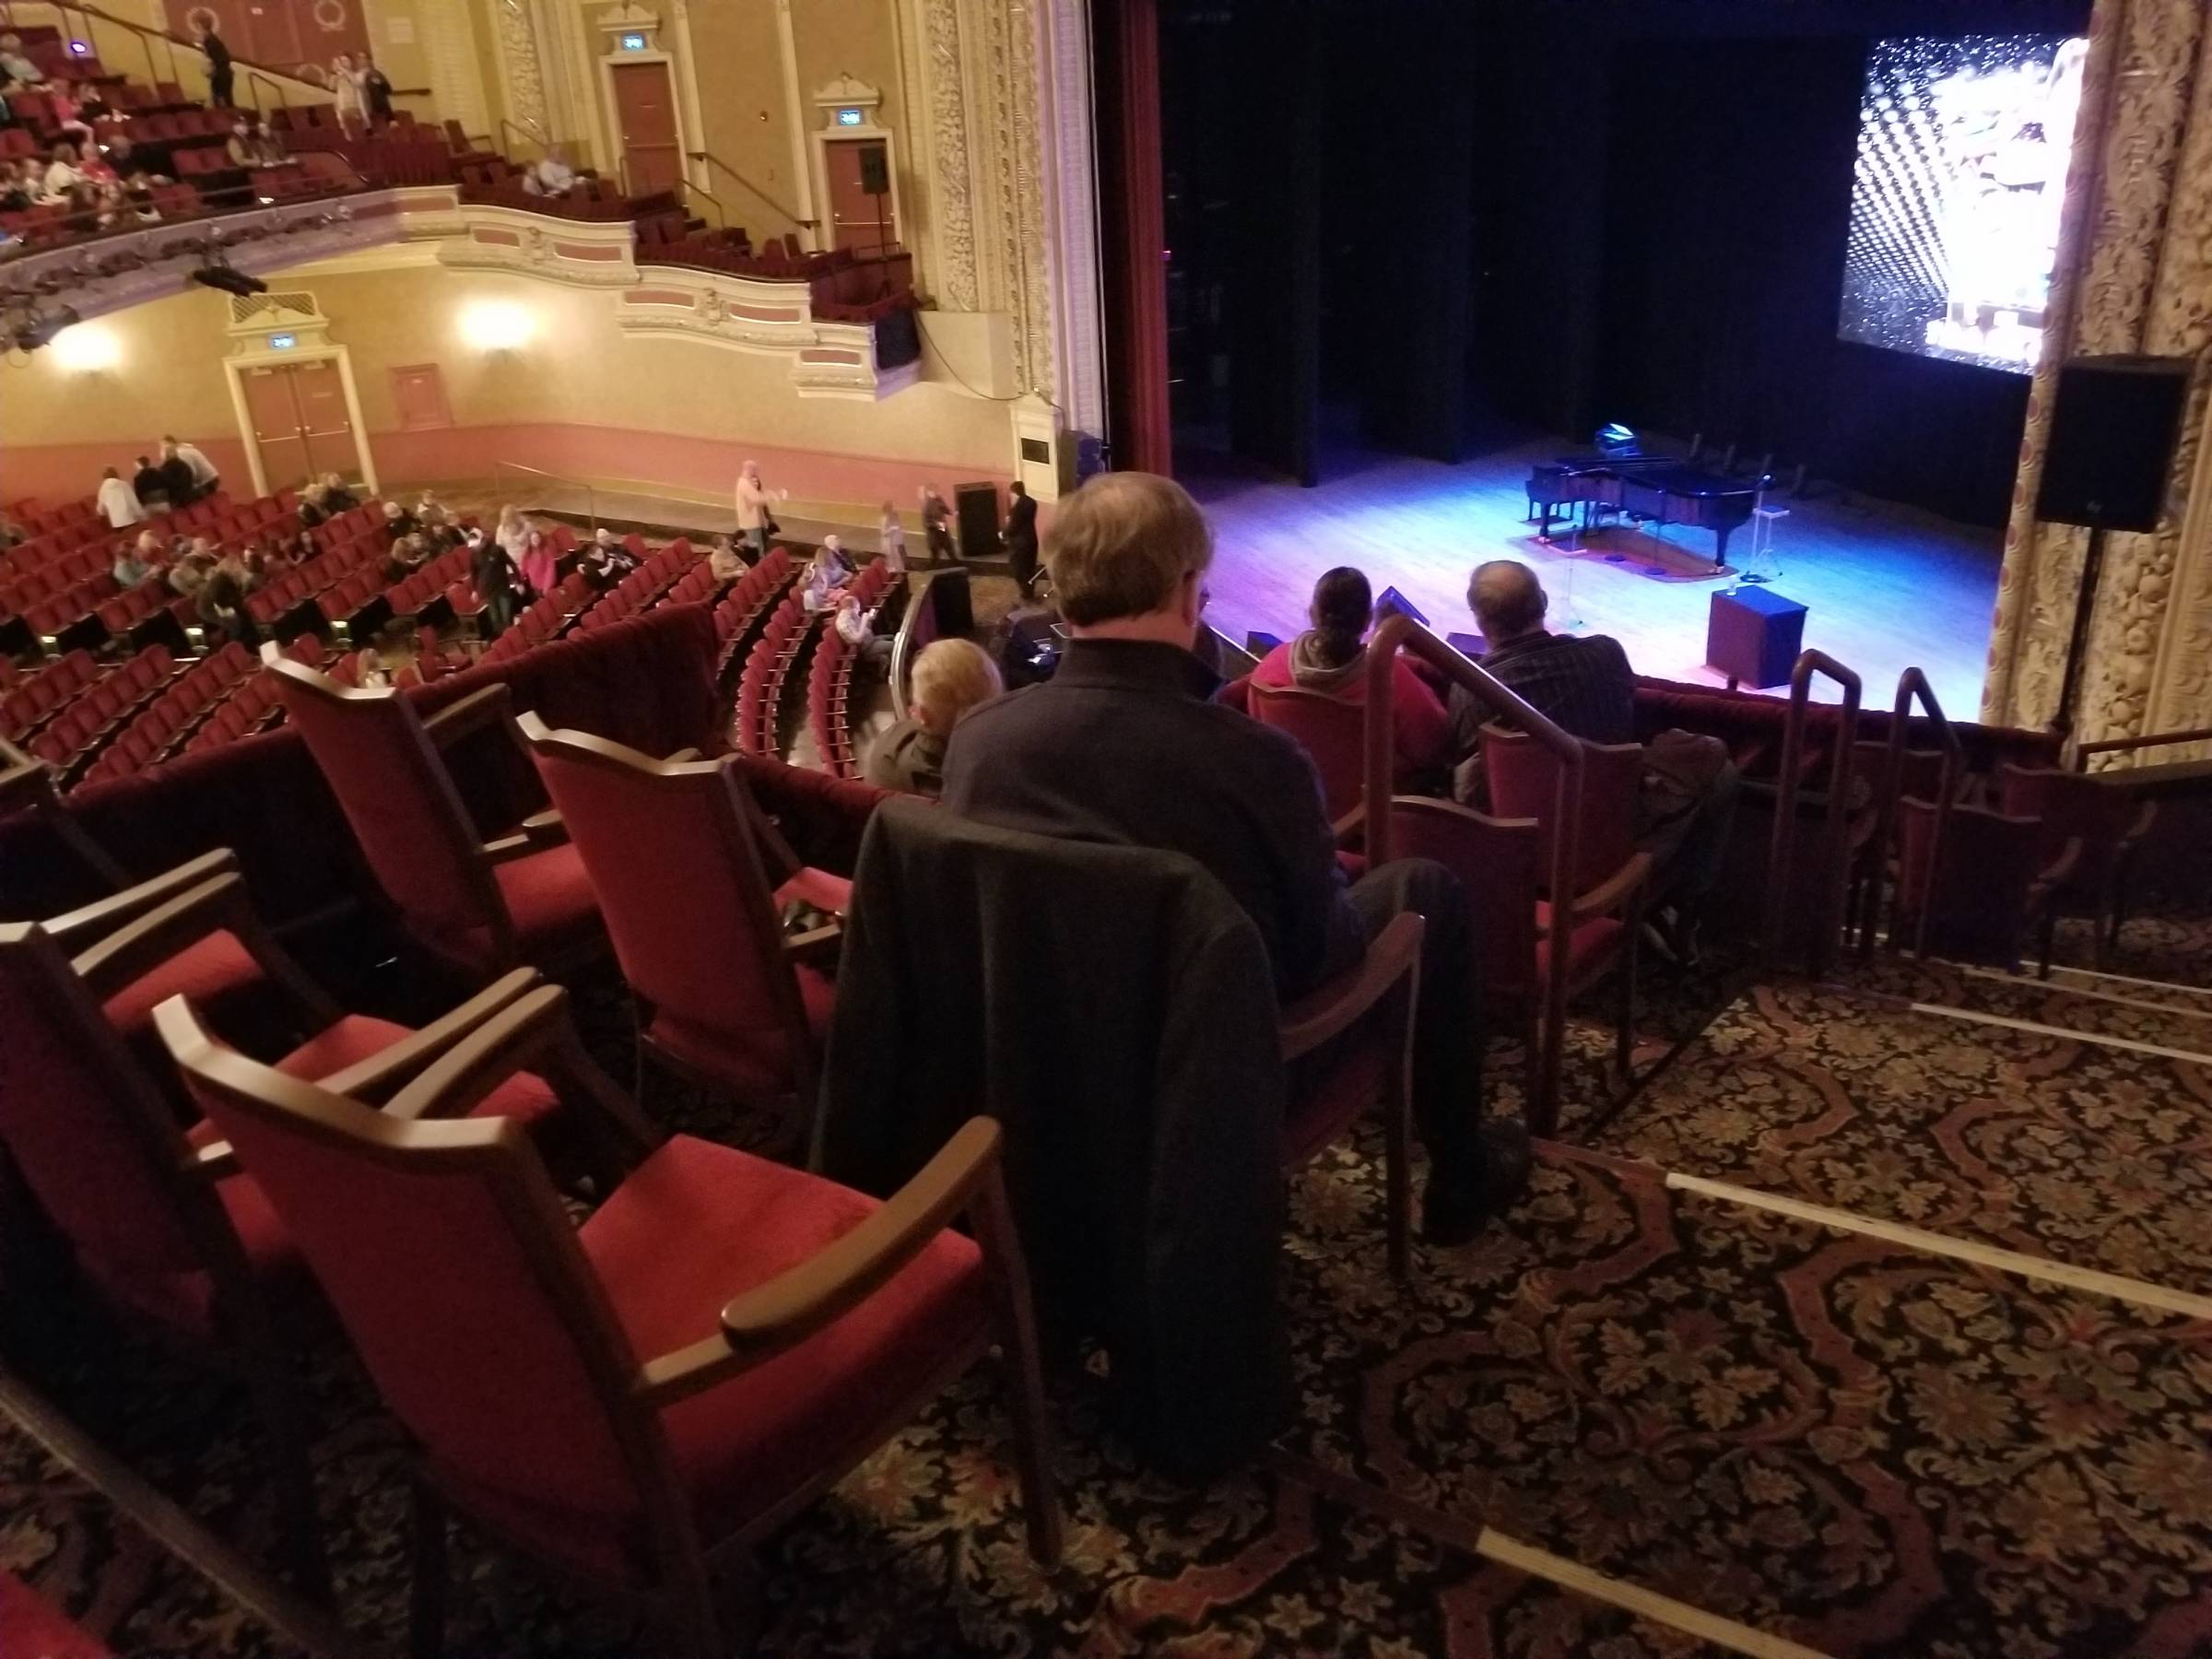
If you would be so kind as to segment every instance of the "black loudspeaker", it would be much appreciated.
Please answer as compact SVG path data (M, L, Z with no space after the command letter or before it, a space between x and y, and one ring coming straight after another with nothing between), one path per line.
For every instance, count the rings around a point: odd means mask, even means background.
M2189 364L2184 359L2110 356L2074 359L2061 367L2035 514L2041 521L2143 533L2157 528L2161 517L2188 386Z
M858 156L861 185L864 193L872 196L888 194L890 190L887 147L879 142L862 146Z
M996 486L987 482L963 484L955 488L955 500L960 556L969 559L990 557L999 550L999 500Z

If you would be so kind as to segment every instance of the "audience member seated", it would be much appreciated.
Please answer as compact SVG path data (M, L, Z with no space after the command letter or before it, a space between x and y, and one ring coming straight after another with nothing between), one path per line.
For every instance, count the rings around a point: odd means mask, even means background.
M840 637L854 653L858 668L879 675L887 669L893 648L893 641L877 636L874 625L878 610L864 610L857 595L848 592L841 594L838 600L834 624Z
M397 500L387 500L382 505L384 532L394 539L411 535L420 527L420 520Z
M1633 742L1636 677L1620 644L1609 636L1553 634L1545 628L1548 598L1533 570L1516 561L1497 559L1477 567L1470 580L1467 604L1488 646L1483 667L1570 735L1599 746ZM1656 917L1667 952L1686 961L1696 959L1699 913L1721 873L1731 836L1740 780L1722 741L1708 735L1670 729L1646 744L1638 847L1653 855L1662 904ZM1482 805L1479 731L1485 717L1472 697L1455 687L1449 710L1459 768L1457 792L1464 801Z
M1414 1112L1432 1159L1423 1230L1435 1243L1463 1243L1512 1202L1527 1180L1530 1154L1524 1128L1484 1120L1473 936L1465 891L1439 864L1398 860L1371 871L1347 891L1312 766L1291 739L1213 701L1219 681L1192 654L1213 537L1202 512L1180 485L1147 473L1099 475L1060 503L1044 559L1071 641L1053 677L975 709L953 734L946 754L944 798L950 809L1002 828L1183 853L1212 872L1251 917L1265 943L1278 995L1287 1004L1353 967L1393 916L1410 911L1426 917L1414 1059Z
M50 205L71 203L76 189L88 182L88 176L78 165L79 155L76 146L66 143L56 143L41 181L41 202Z
M840 537L833 534L826 536L806 567L802 593L804 606L809 616L830 610L834 606L834 597L853 575L853 569L843 553Z
M117 468L108 467L104 471L96 500L98 509L111 527L119 530L142 522L146 515L134 489L121 478Z
M20 36L11 32L0 35L0 76L6 82L20 88L34 88L44 87L47 83L46 76L37 64L24 53Z
M135 588L153 573L153 567L141 560L129 545L118 546L111 569L112 577L119 588L126 590Z
M1372 619L1371 590L1365 575L1354 568L1339 567L1325 573L1315 585L1309 611L1310 629L1264 657L1252 675L1253 684L1273 688L1294 687L1353 703L1365 702L1367 653L1364 641ZM1400 654L1394 664L1393 712L1397 773L1401 782L1438 771L1450 760L1451 736L1442 703L1406 657Z
M324 492L323 501L325 513L333 516L351 510L360 504L360 498L348 488L343 477L337 472L325 473L321 481Z
M982 647L964 639L945 639L933 642L918 654L910 674L912 700L907 714L876 737L869 753L865 780L879 787L934 797L943 792L945 747L957 723L971 710L1003 693L999 671Z
M748 567L731 535L716 535L709 557L710 572L717 583L725 584L738 580Z
M259 631L244 609L245 596L239 580L230 571L218 568L198 587L195 604L197 614L210 634L251 647L258 643Z
M575 187L578 181L576 172L557 157L548 155L527 170L523 175L522 187L525 193L537 197L559 197L568 195Z
M195 597L209 580L215 561L211 556L189 550L171 564L167 580L171 590L181 596Z
M318 482L306 487L300 493L297 508L297 515L303 528L312 529L324 524L330 515L325 508L326 488Z
M579 568L594 587L601 592L611 588L638 568L638 561L609 528L603 526L594 532L594 539L585 547Z

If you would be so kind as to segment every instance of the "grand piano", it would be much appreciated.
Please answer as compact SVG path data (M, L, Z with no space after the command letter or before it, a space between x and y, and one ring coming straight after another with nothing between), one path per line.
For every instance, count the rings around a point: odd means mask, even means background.
M1539 520L1539 535L1548 536L1552 519L1578 504L1584 508L1584 524L1606 511L1654 524L1688 524L1713 530L1716 536L1714 568L1725 566L1729 535L1749 519L1765 480L1741 481L1666 457L1609 444L1604 452L1536 463L1526 484L1530 515Z

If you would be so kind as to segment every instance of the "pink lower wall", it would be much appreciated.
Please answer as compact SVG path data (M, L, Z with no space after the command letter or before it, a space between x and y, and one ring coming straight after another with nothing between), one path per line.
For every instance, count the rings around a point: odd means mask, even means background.
M1003 487L1012 479L1012 471L979 473L971 465L785 448L751 441L692 437L604 427L545 423L375 433L371 437L381 477L389 483L438 482L491 478L501 461L588 481L634 482L729 497L743 462L757 460L766 484L808 501L868 504L888 500L911 509L920 485L934 481L949 496L955 484L987 480Z
M11 446L0 452L0 502L29 499L48 504L95 494L105 468L113 465L127 482L136 468L136 456L142 452L158 459L159 432L145 437L95 444ZM200 448L222 474L222 488L241 500L252 495L252 483L242 441L238 436L181 432L176 435Z
M635 483L729 497L743 461L758 460L767 485L806 501L870 505L888 500L911 512L922 483L936 483L947 495L961 482L990 481L1004 490L1012 471L982 473L967 465L790 449L757 443L590 426L542 423L371 433L370 441L382 485L490 480L500 462L512 462L572 479ZM11 447L0 459L0 501L29 498L50 501L92 494L108 465L130 476L138 448L126 443ZM235 435L185 434L221 469L225 488L242 500L252 489L243 444Z

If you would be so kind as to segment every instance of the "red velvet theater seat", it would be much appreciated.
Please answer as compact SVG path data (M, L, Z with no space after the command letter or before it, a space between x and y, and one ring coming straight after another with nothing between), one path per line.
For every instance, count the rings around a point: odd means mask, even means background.
M10 1574L0 1572L0 1653L14 1659L113 1659L112 1650L81 1630L55 1607Z
M1011 1362L1018 1458L1033 1554L1050 1565L1060 1548L1026 1282L999 1174L999 1129L986 1119L969 1123L917 1178L883 1205L796 1171L700 1141L677 1139L647 1157L580 1231L572 1228L523 1132L507 1121L435 1121L440 1086L427 1077L383 1112L241 1057L208 1039L185 1003L160 1008L157 1024L206 1113L227 1135L298 1239L386 1400L421 1450L417 1495L415 1653L437 1653L443 1622L445 1500L556 1565L646 1603L686 1659L724 1653L711 1567L797 1510L902 1424L946 1380L997 1340ZM560 1005L550 986L496 1018L454 1049L450 1077L496 1077L526 1022ZM946 1230L964 1212L976 1242Z
M835 948L833 930L790 939L783 933L778 905L798 898L833 913L850 902L851 882L818 870L799 868L773 885L791 862L730 761L656 761L622 746L581 733L552 731L528 713L517 724L588 872L623 972L642 1005L641 1035L650 1053L745 1100L810 1103L834 992L827 980L801 961L801 953Z
M347 819L372 874L414 944L470 980L480 981L524 962L557 974L605 952L605 936L590 885L557 826L540 826L486 843L476 834L440 747L509 718L505 687L489 686L423 722L409 699L395 691L352 689L311 668L273 654L266 670L278 677L281 700Z

